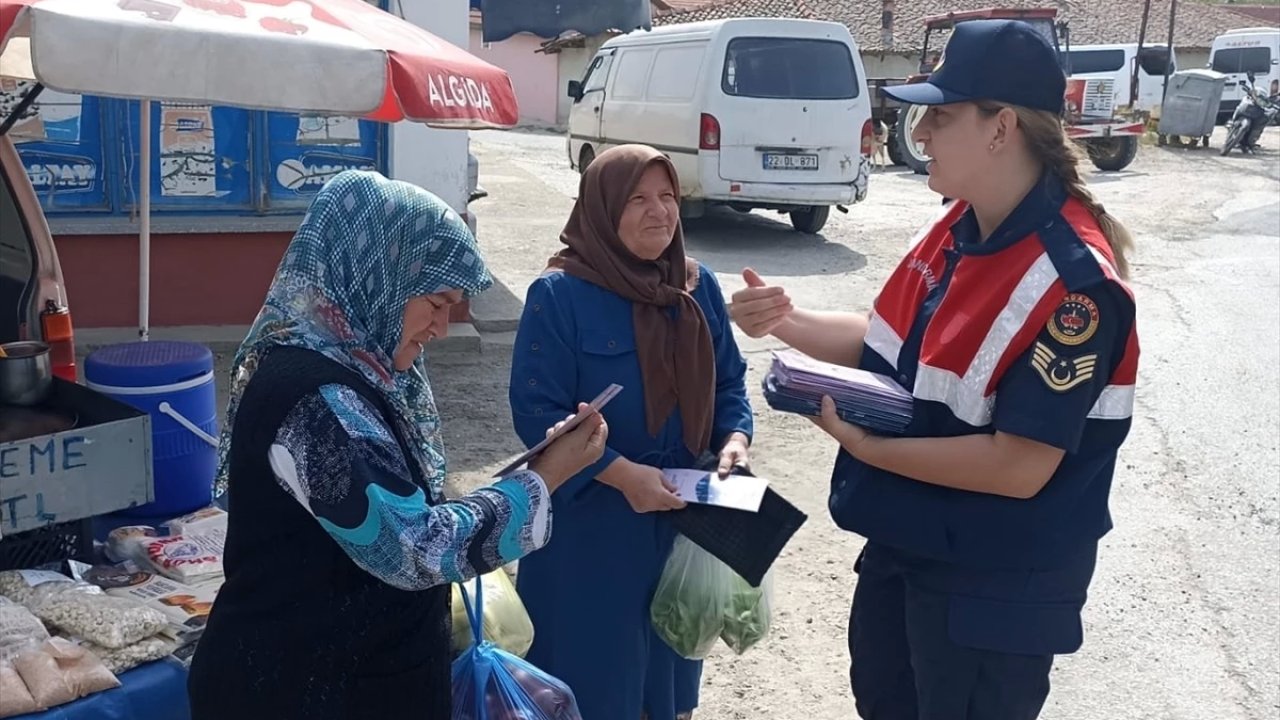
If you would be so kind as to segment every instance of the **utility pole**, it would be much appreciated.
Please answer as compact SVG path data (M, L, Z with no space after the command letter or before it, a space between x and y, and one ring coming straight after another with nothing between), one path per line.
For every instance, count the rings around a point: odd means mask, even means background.
M881 46L884 51L891 51L894 46L894 22L895 0L882 0L881 41Z
M1131 74L1130 95L1128 105L1132 108L1136 103L1138 92L1138 88L1140 68L1142 53L1144 47L1151 7L1151 0L1145 0L1138 40L1138 45L1135 57L1135 62Z
M1170 0L1167 49L1171 59L1174 46L1174 32L1177 7L1177 0ZM1162 90L1162 105L1167 94L1168 85L1172 63L1166 61L1164 71L1164 78Z

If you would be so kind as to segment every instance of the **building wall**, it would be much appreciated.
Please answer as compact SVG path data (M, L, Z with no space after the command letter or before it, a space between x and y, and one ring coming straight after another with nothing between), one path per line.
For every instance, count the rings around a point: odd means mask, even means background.
M292 232L264 233L184 234L152 234L150 272L150 326L217 325L247 325L254 319ZM77 327L136 327L138 319L138 240L136 235L73 234L54 236L70 305Z
M519 105L521 125L551 126L557 124L558 61L555 56L536 52L541 46L542 39L523 33L497 43L483 43L481 27L473 25L470 30L469 51L488 62L505 70L512 79Z
M878 54L862 53L862 59L867 78L904 78L918 71L919 57L914 54L910 55Z
M1181 70L1201 68L1208 68L1210 56L1209 50L1205 49L1194 50L1190 49L1176 49L1178 64L1178 68Z

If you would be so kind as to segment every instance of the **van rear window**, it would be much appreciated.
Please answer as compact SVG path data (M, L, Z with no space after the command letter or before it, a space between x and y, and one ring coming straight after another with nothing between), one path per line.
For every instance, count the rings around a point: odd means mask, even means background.
M1112 50L1072 50L1068 53L1070 62L1070 67L1072 74L1084 74L1120 71L1125 65L1125 51L1120 49Z
M838 41L795 38L740 37L729 41L722 78L722 91L731 96L776 99L832 100L855 98L859 95L859 83L853 59L847 45Z
M1271 55L1269 47L1248 47L1244 48L1226 48L1217 50L1213 55L1212 62L1212 70L1223 73L1244 73L1251 72L1261 75L1265 75L1271 72Z

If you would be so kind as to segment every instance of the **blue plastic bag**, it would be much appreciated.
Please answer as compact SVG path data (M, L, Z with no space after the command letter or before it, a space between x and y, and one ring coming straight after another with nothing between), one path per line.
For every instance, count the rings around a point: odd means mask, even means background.
M459 586L473 636L473 644L454 661L452 668L452 720L583 720L572 691L566 684L540 670L522 659L495 646L483 638L483 586L477 579L475 607L473 607L466 586Z

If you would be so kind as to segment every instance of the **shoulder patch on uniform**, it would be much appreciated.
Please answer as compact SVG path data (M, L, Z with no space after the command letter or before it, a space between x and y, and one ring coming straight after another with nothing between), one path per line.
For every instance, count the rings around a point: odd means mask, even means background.
M1074 357L1067 357L1057 354L1046 344L1038 341L1034 347L1031 359L1031 364L1049 388L1056 392L1064 393L1092 379L1094 375L1098 357L1097 353L1090 353Z
M1099 312L1097 306L1087 295L1080 293L1068 294L1051 315L1046 324L1047 331L1054 340L1066 346L1075 346L1085 343L1096 333L1099 320Z

